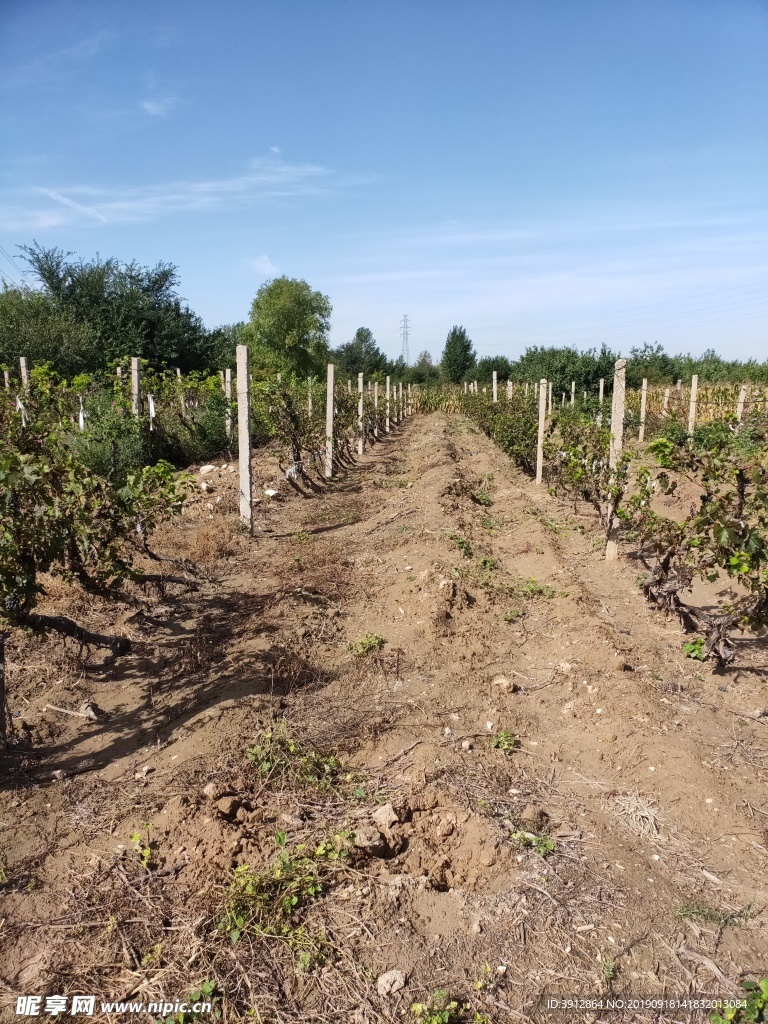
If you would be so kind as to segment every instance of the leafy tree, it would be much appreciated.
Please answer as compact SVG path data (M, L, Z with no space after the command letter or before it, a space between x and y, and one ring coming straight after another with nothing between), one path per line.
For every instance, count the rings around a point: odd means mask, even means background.
M51 302L51 310L59 317L69 318L88 332L88 344L77 367L78 371L93 371L107 366L110 361L127 356L138 356L156 363L167 362L187 372L210 364L210 337L201 320L182 302L177 293L178 278L177 267L160 262L153 268L140 267L136 262L124 264L115 259L71 260L72 254L55 248L45 249L36 242L31 246L21 246L32 273L40 283L42 292ZM26 301L34 301L35 292L23 291Z
M332 307L329 298L310 288L306 281L283 276L266 282L260 288L252 304L250 319L243 332L252 351L256 366L271 371L295 372L304 376L321 371L329 356L328 337Z
M21 355L27 356L32 364L50 361L64 374L73 375L91 366L95 353L95 336L88 324L78 320L72 310L60 307L50 295L24 287L20 288L4 288L0 293L0 362L18 372L18 360Z
M511 379L513 365L507 357L501 356L492 356L490 357L484 357L477 362L475 373L476 379L483 384L489 384L492 380L492 372L496 370L499 381Z
M434 365L430 352L425 350L420 353L414 365L409 368L407 375L409 382L419 384L426 384L435 383L439 380L440 368Z
M333 351L331 355L337 366L341 375L355 376L362 371L366 378L377 376L386 376L389 364L387 358L379 349L370 328L362 327L357 329L352 340Z
M454 325L448 334L441 360L441 373L448 382L459 383L464 380L476 364L476 353L464 327Z
M607 391L612 387L615 360L619 357L604 345L599 353L594 349L582 352L572 347L556 347L533 346L527 348L524 354L513 366L513 378L519 381L536 381L544 378L553 383L553 389L556 394L563 391L570 393L572 381L576 382L576 392L597 390L600 378L605 378Z

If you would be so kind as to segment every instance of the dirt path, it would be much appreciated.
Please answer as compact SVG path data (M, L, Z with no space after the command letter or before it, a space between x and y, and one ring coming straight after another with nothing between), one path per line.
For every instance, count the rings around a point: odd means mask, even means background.
M748 666L721 675L682 656L680 630L645 605L631 558L607 565L596 553L595 523L533 487L466 419L435 414L409 421L400 437L377 446L336 484L306 499L284 488L273 457L255 459L256 479L282 496L262 503L256 541L250 542L231 527L235 482L226 469L210 477L212 492L159 539L165 552L194 558L211 570L200 592L155 602L150 615L126 611L121 626L134 639L134 653L117 667L83 675L30 643L18 657L50 659L51 671L19 673L16 690L29 704L23 716L35 752L45 743L45 764L28 763L2 795L1 856L7 875L0 975L7 1004L21 992L167 993L181 976L172 930L185 933L192 981L215 974L227 999L247 999L263 1020L386 1021L441 987L493 1021L548 1019L541 999L553 993L607 998L610 992L652 997L735 991L744 973L768 973L766 907L768 727L764 651L755 646ZM202 939L234 865L269 861L279 828L291 842L346 828L359 836L354 872L320 902L337 956L334 965L297 973L290 952L261 978ZM337 747L357 779L354 798L326 800L284 786L271 793L254 781L242 751L275 722L320 751ZM143 822L149 822L154 870L162 873L139 887L123 863ZM47 703L73 708L91 695L110 718L95 724L42 710ZM101 768L60 782L43 783L37 774L55 767L69 771L93 757ZM392 968L405 973L405 988L381 995L375 981ZM656 1014L624 1013L620 1019L702 1020L684 1009ZM102 900L123 944L101 937ZM115 611L82 605L94 621ZM599 1021L600 1013L583 1012L570 1019ZM70 923L89 926L73 940Z

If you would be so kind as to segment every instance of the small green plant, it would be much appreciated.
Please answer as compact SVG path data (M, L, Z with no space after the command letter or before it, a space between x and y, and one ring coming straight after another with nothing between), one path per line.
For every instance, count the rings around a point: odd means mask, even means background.
M313 535L307 531L295 531L291 536L292 540L297 543L310 543L315 539Z
M336 789L346 778L343 774L343 764L335 754L326 754L310 749L286 734L282 726L275 730L264 733L255 744L246 751L246 758L255 765L261 778L273 786L289 786L300 789L308 788L326 790Z
M556 847L555 841L545 834L536 834L521 830L511 833L511 838L517 842L523 847L535 849L536 853L543 857L547 856L555 851Z
M470 559L473 557L472 549L468 541L461 537L455 534L450 535L450 539L454 541L464 557Z
M687 657L696 660L703 661L705 657L704 648L706 642L704 638L698 638L688 641L682 643L682 648Z
M385 642L384 638L378 635L367 633L359 640L349 644L349 649L357 656L364 656L374 651L380 650L383 646Z
M300 921L302 912L317 899L342 860L347 857L354 837L350 832L340 832L319 843L312 853L303 842L291 850L284 830L274 835L278 853L267 869L257 871L246 864L234 869L219 929L228 935L232 944L238 943L242 935L247 933L284 938L294 948L306 951L314 948Z
M135 852L138 853L141 865L145 870L149 870L153 856L153 852L151 848L150 831L152 827L151 823L147 822L143 824L144 838L141 831L137 831L131 834L129 838L134 847Z
M514 609L510 609L505 613L504 618L505 621L511 623L518 621L527 615L524 610L517 608Z
M618 973L618 968L616 962L613 957L607 956L603 962L602 967L602 974L605 981L609 986L617 977Z
M161 1019L160 1024L191 1024L196 1021L209 1020L217 1021L221 1019L221 1011L219 1005L221 1001L221 994L215 981L207 980L196 989L188 994L183 1001L188 1005L206 1003L210 1004L211 1010L204 1013L197 1011L190 1010L179 1012Z
M439 989L432 994L427 1003L415 1003L411 1005L411 1011L414 1015L417 1024L460 1024L464 1017L467 1006L460 1004L456 999L451 999L445 990Z
M758 982L752 981L746 981L741 984L745 991L744 1005L727 1007L720 1011L715 1011L710 1017L711 1024L727 1024L732 1021L736 1024L747 1024L747 1022L763 1022L768 1021L768 979L764 979Z
M487 530L492 531L498 530L500 525L497 520L490 516L484 518L481 523L482 527Z
M480 568L486 571L491 571L495 569L497 565L496 560L490 557L484 557L479 560Z
M506 753L513 752L519 745L519 739L507 729L503 729L491 738L491 746Z
M484 507L489 507L493 505L493 501L488 493L483 489L472 494L472 499L475 503Z
M541 584L534 578L529 578L522 587L522 593L524 597L531 599L538 597L543 597L549 599L555 597L555 591L551 586Z

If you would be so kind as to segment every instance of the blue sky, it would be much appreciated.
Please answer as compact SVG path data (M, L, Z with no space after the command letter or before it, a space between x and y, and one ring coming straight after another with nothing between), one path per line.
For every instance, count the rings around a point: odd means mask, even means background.
M400 353L400 317L409 315L411 358L424 348L438 358L451 325L464 324L480 354L520 355L528 344L609 345L626 353L632 345L659 341L670 351L715 349L731 357L768 357L768 3L743 0L460 2L456 0L266 2L1 0L0 22L0 246L12 256L33 239L91 258L94 254L178 265L182 293L209 326L246 319L257 288L272 275L304 278L333 302L332 343L339 344L366 325L389 356ZM0 274L20 280L19 264L0 253Z

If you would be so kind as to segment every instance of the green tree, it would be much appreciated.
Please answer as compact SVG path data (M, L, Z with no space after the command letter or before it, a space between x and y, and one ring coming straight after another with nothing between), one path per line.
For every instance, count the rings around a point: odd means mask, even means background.
M78 320L72 310L60 307L51 296L28 288L6 288L0 291L0 361L18 375L20 355L28 357L32 365L48 361L54 363L59 371L66 375L73 375L87 368L94 361L96 344L95 336L89 325Z
M260 288L252 304L250 319L243 332L252 352L257 367L271 371L294 372L304 376L321 372L329 356L328 337L332 307L329 298L310 288L306 281L283 276L266 282Z
M476 371L476 379L483 384L489 384L492 380L492 374L495 369L499 381L511 379L512 375L512 364L508 358L503 356L492 356L488 357L484 357L477 362Z
M69 317L90 332L90 344L76 371L93 371L106 367L110 361L121 357L138 356L155 363L169 363L185 372L210 366L210 336L199 317L195 315L177 294L178 277L177 268L171 264L159 263L153 268L140 267L136 262L124 264L115 259L71 260L73 254L56 248L46 249L34 242L32 246L21 246L25 258L56 314ZM37 293L27 290L24 297L30 299ZM53 359L58 368L60 360Z
M370 329L366 327L357 328L353 340L332 351L332 359L338 367L340 375L355 376L362 371L367 378L378 375L385 376L388 368L388 360L378 347Z
M476 364L476 353L464 327L454 325L449 332L441 360L441 371L444 378L449 382L458 383L465 379Z

